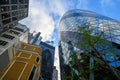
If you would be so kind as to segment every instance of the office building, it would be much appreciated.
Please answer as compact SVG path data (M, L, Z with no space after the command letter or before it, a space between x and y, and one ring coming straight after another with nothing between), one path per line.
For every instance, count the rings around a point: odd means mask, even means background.
M88 28L93 30L93 34L99 34L100 32L104 32L104 39L117 46L116 51L117 51L116 55L120 55L120 46L119 48L120 44L120 22L116 20L110 18L96 13L91 11L77 9L75 10L71 10L65 13L62 17L59 24L59 53L60 61L61 75L61 79L64 80L63 78L64 74L64 65L68 63L69 56L71 51L76 51L80 53L81 51L78 46L78 42L80 41L81 37L78 33L78 31L80 27L85 25L89 25ZM120 65L120 60L116 61L111 57L110 59L105 59L105 60L110 61L112 61L108 64L113 67L119 67Z
M42 33L39 32L34 35L29 43L33 45L36 45L41 47L42 49L42 61L41 74L41 76L42 74L41 79L46 80L52 80L53 68L54 63L54 59L55 47L52 46L45 42L41 41L42 37L40 37L40 34Z
M43 51L42 52L42 61L43 59L42 64L41 72L42 74L42 78L46 80L52 80L53 68L54 63L54 59L55 47L52 46L44 42L41 42L40 45Z
M13 58L12 57L12 61L5 67L4 68L0 73L0 79L3 80L9 80L7 79L12 80L20 80L18 79L25 80L39 80L41 71L42 55L41 57L42 49L40 47L24 43L22 43L20 49L18 50L17 51Z
M0 3L0 33L5 31L9 29L10 28L14 27L14 25L16 25L19 20L23 19L28 16L28 12L29 0L1 0Z

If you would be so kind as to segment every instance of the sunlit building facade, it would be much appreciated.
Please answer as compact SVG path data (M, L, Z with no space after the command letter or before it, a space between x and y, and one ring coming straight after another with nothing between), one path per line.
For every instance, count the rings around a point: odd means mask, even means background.
M85 25L89 25L88 28L93 30L93 34L95 35L101 33L99 32L104 32L104 39L109 41L111 43L117 46L116 49L116 53L117 51L116 55L120 55L120 49L119 51L120 47L120 22L116 20L112 19L108 17L102 16L104 15L97 14L97 13L85 10L75 9L77 10L71 10L65 13L62 17L59 24L59 50L60 62L61 74L61 78L63 78L64 69L63 65L68 63L68 60L70 52L71 51L73 50L79 52L79 54L81 50L78 47L78 43L81 38L79 34L78 36L78 33L77 33L80 27ZM116 61L115 60L115 56L108 59L107 57L106 60L110 61L109 65L115 67L119 67L120 65L120 60Z
M0 33L9 29L10 28L14 27L14 25L16 25L18 21L28 16L28 12L29 0L1 0L0 3Z
M22 43L20 48L19 51L18 49L16 53L11 60L11 62L5 67L4 68L1 72L0 70L0 79L3 80L9 80L7 79L12 80L20 80L18 79L25 80L39 80L41 71L42 55L41 57L42 49L40 47L24 43Z

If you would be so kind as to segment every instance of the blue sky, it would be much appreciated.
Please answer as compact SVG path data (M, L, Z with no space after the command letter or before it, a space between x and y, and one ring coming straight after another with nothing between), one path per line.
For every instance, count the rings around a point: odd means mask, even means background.
M20 22L28 26L29 27L31 32L35 31L37 32L41 32L41 36L44 38L41 40L45 41L47 40L54 41L54 46L57 46L58 44L58 28L60 19L65 12L72 9L83 9L92 11L106 16L110 17L119 21L120 21L120 0L30 0L29 11L29 16L25 19ZM58 54L56 54L55 55L56 64L58 67ZM59 51L57 50L56 50L56 53Z

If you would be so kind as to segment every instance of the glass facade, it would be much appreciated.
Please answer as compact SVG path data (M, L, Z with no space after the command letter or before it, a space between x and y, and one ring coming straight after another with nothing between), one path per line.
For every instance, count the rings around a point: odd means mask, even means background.
M64 14L60 22L60 32L66 31L68 32L69 30L71 34L71 32L76 32L79 28L79 26L81 26L85 24L88 25L90 25L90 28L94 29L94 33L97 34L102 31L105 32L105 39L106 39L113 42L120 44L120 22L117 21L113 19L97 14L92 12L81 10L70 10L72 11L68 11L65 15Z
M119 48L120 50L119 44L120 46L120 22L118 21L105 16L98 14L97 13L85 10L75 9L77 10L71 10L65 13L61 19L59 25L59 49L60 61L60 65L62 69L63 61L64 61L65 65L68 61L66 60L68 60L71 49L68 47L70 46L69 42L71 43L74 50L78 52L82 51L79 48L78 50L78 46L77 44L81 37L77 32L80 27L81 26L85 25L89 25L88 27L93 30L93 35L99 34L100 32L104 32L104 36L103 37L104 39L109 41L111 43L117 45L116 51L117 49L117 55L120 55L120 51ZM120 66L120 62L119 60L116 62L110 63L111 66L119 67ZM111 59L106 59L109 61L113 60L114 62L115 58L111 57ZM61 68L61 73L63 72Z

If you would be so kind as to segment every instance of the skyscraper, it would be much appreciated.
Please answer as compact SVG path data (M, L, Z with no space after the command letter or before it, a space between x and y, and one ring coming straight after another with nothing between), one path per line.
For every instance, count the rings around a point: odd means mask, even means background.
M75 9L77 10L71 10L65 13L61 19L60 21L59 28L59 53L60 59L61 75L62 80L63 78L64 68L63 66L68 63L69 55L70 55L70 51L74 50L75 51L80 53L80 49L79 49L78 45L77 45L81 38L81 37L78 33L79 28L82 26L87 25L91 25L87 27L89 27L89 29L93 29L93 34L99 34L100 32L104 32L104 39L108 41L117 46L116 50L118 53L115 55L120 55L119 53L120 46L119 48L120 42L120 31L119 33L120 29L120 22L116 20L104 16L91 11L83 10ZM119 60L114 62L109 63L110 66L118 67L120 66L119 62L120 62ZM109 61L113 60L112 58L110 59L106 59Z
M28 5L29 7L28 3L29 5L29 0L1 0L0 3L0 33L4 31L9 29L10 28L14 27L14 24L15 26L18 22L20 20L28 16Z

